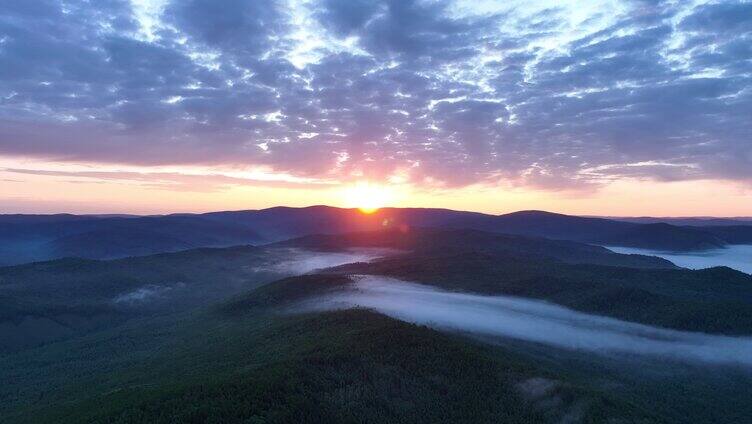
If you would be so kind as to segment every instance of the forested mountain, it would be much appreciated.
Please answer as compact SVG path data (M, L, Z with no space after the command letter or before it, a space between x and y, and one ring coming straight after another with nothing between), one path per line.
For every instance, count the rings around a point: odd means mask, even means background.
M12 423L263 422L518 422L522 423L587 422L681 423L691 413L694 422L735 422L752 412L752 405L744 394L752 378L745 358L752 329L752 276L723 267L692 272L655 257L617 254L601 247L570 241L461 229L432 229L401 225L380 230L306 236L261 247L206 248L115 260L65 259L0 268L0 330L3 342L0 358L0 415ZM420 325L411 324L415 313L437 314ZM446 328L434 320L469 319ZM378 303L343 303L352 296ZM484 334L481 328L506 329L511 332ZM500 322L483 328L498 313Z
M105 259L183 250L200 247L219 247L243 244L262 244L313 234L337 234L399 227L421 228L472 229L491 232L576 241L595 244L635 247L669 251L696 251L723 247L728 244L752 243L752 227L747 225L681 226L663 223L643 224L606 219L571 216L539 211L523 211L499 216L442 209L385 208L368 215L356 209L345 209L322 206L303 208L276 207L262 210L139 217L52 215L44 216L0 215L0 266L66 257Z

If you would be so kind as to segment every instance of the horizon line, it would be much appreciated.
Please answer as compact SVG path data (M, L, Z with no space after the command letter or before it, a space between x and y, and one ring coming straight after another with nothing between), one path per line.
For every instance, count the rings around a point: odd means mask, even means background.
M344 207L321 204L313 204L305 206L296 206L278 205L262 208L214 210L199 212L186 212L144 213L124 213L112 212L90 213L61 212L45 213L5 212L0 210L0 216L72 216L112 218L120 217L124 218L129 217L137 218L142 217L155 217L185 215L201 215L214 213L237 212L256 212L279 208L294 209L325 208L344 210L360 210L356 207ZM386 209L415 210L439 210L477 214L489 216L501 216L524 212L538 212L587 218L614 219L686 219L709 220L717 219L740 220L752 220L752 216L693 215L676 216L664 215L606 215L572 214L540 209L522 209L496 214L472 210L446 208L441 207L385 206L377 208L376 212Z

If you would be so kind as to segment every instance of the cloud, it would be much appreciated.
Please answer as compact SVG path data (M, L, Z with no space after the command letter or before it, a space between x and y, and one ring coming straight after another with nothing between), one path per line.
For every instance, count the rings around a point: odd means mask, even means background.
M328 180L385 179L398 174L416 185L453 187L504 182L550 189L588 187L626 176L664 180L713 178L752 181L752 119L752 15L749 2L661 2L600 0L584 6L574 1L559 2L555 8L533 2L279 0L271 2L189 0L179 1L148 0L148 14L127 1L11 1L0 7L0 153L69 161L145 165L263 166L300 177Z

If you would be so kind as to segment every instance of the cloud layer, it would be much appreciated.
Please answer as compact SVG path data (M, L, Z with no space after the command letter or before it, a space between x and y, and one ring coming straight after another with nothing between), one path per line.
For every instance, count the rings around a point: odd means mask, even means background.
M295 177L331 180L372 179L454 187L501 182L556 189L586 186L624 177L676 180L714 178L746 181L752 178L752 5L751 1L693 2L600 0L593 2L564 1L551 8L543 2L444 1L280 0L267 2L195 0L9 1L0 5L0 155L23 155L71 161L146 165L264 166Z

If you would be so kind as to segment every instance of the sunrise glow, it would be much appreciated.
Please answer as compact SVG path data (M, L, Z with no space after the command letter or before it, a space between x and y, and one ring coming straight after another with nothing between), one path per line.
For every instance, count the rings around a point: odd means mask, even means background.
M394 195L393 190L386 186L378 185L370 183L358 183L343 189L343 201L349 207L356 207L364 213L369 214L376 212L379 209L386 206L394 200Z
M679 215L752 216L751 81L748 69L749 24L736 19L750 16L750 2L737 0L652 2L610 0L542 2L526 1L346 1L296 0L275 2L188 0L140 0L109 2L50 1L27 9L28 1L9 0L0 10L0 213L173 213L323 204L372 212L382 207L438 207L498 214L523 209L602 215Z
M337 424L355 417L373 424L400 422L737 422L752 411L752 335L752 0L0 0L0 381L0 423L187 422L311 421Z

